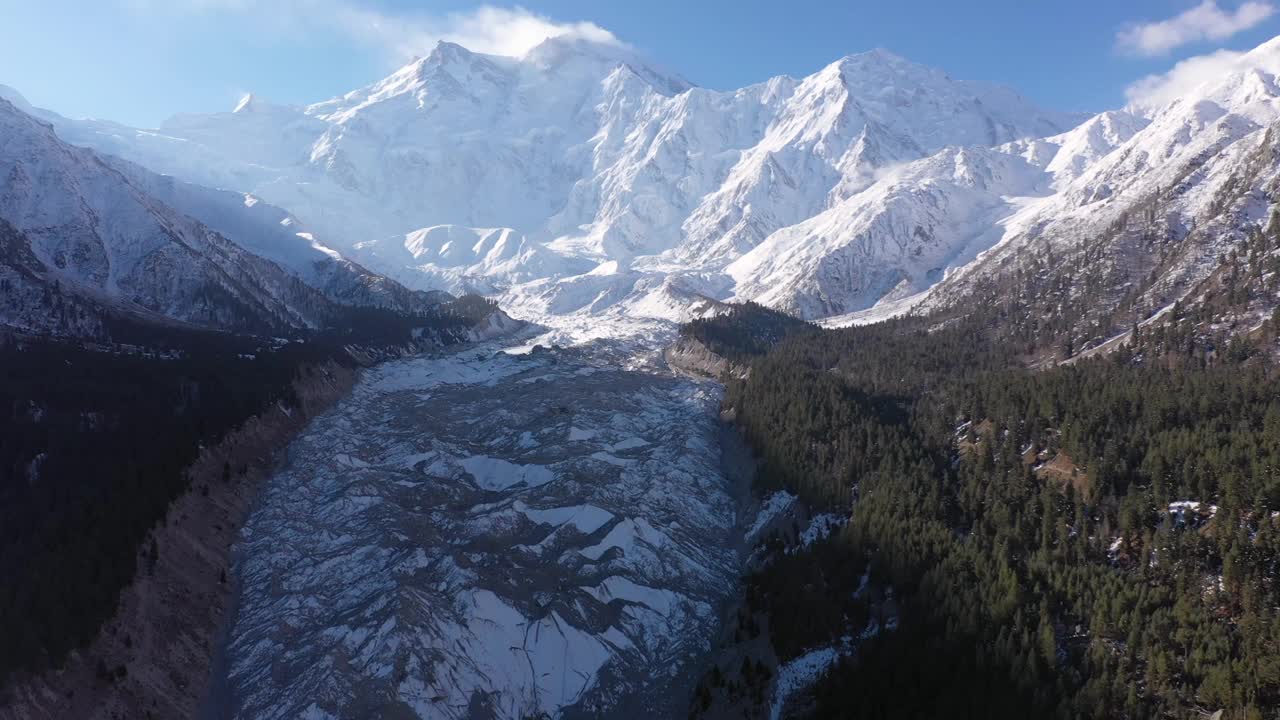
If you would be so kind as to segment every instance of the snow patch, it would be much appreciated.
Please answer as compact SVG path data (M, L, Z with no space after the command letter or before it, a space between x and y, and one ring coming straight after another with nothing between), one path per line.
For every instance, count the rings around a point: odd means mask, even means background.
M797 496L785 491L776 491L763 501L754 521L746 534L747 540L756 541L760 532L780 515L791 508L797 500Z
M549 468L539 465L520 465L502 459L485 456L471 456L461 460L460 464L474 479L477 485L489 490L503 490L522 484L528 487L537 487L555 480L555 474Z

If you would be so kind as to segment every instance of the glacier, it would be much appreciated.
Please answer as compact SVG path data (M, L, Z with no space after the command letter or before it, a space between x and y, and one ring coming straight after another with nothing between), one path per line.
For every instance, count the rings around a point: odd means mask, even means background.
M237 548L241 600L229 637L225 707L244 718L391 716L524 718L542 713L558 717L624 717L642 705L659 717L683 714L697 659L711 647L723 604L736 589L743 542L740 494L720 469L718 391L716 384L677 378L654 366L622 368L634 348L603 343L557 350L520 348L516 338L380 365L366 371L350 396L318 419L288 448L281 469L269 481Z

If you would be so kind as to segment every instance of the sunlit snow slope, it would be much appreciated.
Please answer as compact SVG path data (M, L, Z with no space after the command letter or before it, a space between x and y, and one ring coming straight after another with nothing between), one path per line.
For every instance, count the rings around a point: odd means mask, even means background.
M178 177L248 193L289 210L322 242L411 287L478 291L501 298L510 311L584 337L694 317L712 300L755 300L811 318L872 318L955 302L980 278L1022 266L1017 258L1054 252L1084 263L1083 248L1096 241L1115 246L1092 250L1115 264L1117 288L1136 273L1160 276L1144 306L1160 307L1209 273L1227 242L1264 217L1276 170L1272 134L1280 93L1277 40L1242 56L1224 74L1182 94L1088 117L1041 110L1009 89L956 79L881 50L845 57L805 78L780 77L723 93L696 87L619 46L560 36L519 57L486 56L446 42L377 83L308 107L290 108L247 97L232 113L176 116L152 132L40 113L65 137Z
M0 96L0 279L6 291L0 301L0 323L24 329L70 334L94 334L101 310L109 308L143 316L225 328L274 330L321 325L338 313L337 305L370 305L417 311L427 299L350 261L314 239L292 215L251 195L202 187L157 174L129 162L67 143L12 90ZM47 299L51 294L67 298L66 306L55 310Z
M925 307L945 305L960 297L981 278L1015 271L1034 258L1052 257L1056 266L1092 268L1112 284L1108 301L1150 279L1134 302L1147 318L1186 294L1218 267L1221 260L1249 231L1267 226L1280 185L1280 139L1276 134L1280 116L1280 38L1276 38L1239 57L1231 68L1163 104L1101 114L1060 138L1017 144L1010 148L1055 177L1054 193L1020 203L1003 221L991 250L930 291Z
M989 220L992 202L973 193L1007 191L1005 178L982 179L990 160L950 173L934 191L919 170L898 172L901 166L959 146L984 148L1064 132L1080 118L1039 109L1009 89L961 80L880 50L844 58L805 78L778 77L740 90L720 92L699 88L617 46L560 36L518 58L483 55L446 42L378 83L305 108L278 107L253 96L228 113L177 116L151 132L45 114L65 136L180 178L254 194L295 214L325 242L411 287L480 291L501 296L511 311L551 322L576 317L687 319L698 296L761 300L814 317L862 309L903 284L922 288L987 237L978 230L932 232L941 212L923 192L962 209L970 226ZM757 256L804 243L785 268ZM859 218L856 233L841 227L844 216Z

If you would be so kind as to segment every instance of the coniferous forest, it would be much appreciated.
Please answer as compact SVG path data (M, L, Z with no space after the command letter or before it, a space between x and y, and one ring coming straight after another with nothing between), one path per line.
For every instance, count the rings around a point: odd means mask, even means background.
M748 577L747 608L766 619L771 643L781 662L848 636L866 623L868 607L855 590L864 571L896 597L897 628L864 639L821 680L815 692L814 717L991 717L1128 718L1190 717L1223 709L1228 718L1273 717L1280 695L1280 370L1252 345L1208 351L1174 339L1193 335L1176 313L1111 354L1032 371L1023 367L1023 344L1007 342L982 313L946 322L906 319L869 327L795 334L752 361L746 379L726 378L726 409L758 457L760 491L788 488L816 508L853 513L844 531L797 554L778 554ZM715 350L738 353L750 340L721 339L730 327L699 335Z
M171 503L188 487L187 469L201 451L270 405L297 406L294 382L328 361L351 367L358 361L348 350L355 347L376 355L381 348L403 346L425 333L445 344L464 338L467 329L495 307L482 298L463 298L412 316L372 307L351 308L330 329L294 338L263 338L111 318L108 341L88 342L0 333L0 557L0 687L10 672L58 667L69 652L88 643L114 612L119 594L158 548L145 545L150 530L162 522ZM245 470L226 467L222 480L234 483Z

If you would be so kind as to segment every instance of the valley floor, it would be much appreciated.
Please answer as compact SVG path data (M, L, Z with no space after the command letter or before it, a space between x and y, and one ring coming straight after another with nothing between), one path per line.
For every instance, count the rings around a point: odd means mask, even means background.
M255 718L420 717L633 716L636 706L655 717L682 716L720 622L721 607L736 589L745 545L740 517L745 489L734 487L720 467L719 385L673 377L633 348L606 341L554 351L508 341L473 346L459 352L391 362L367 370L349 397L317 419L292 445L245 527L237 572L244 588L230 637L218 714Z

